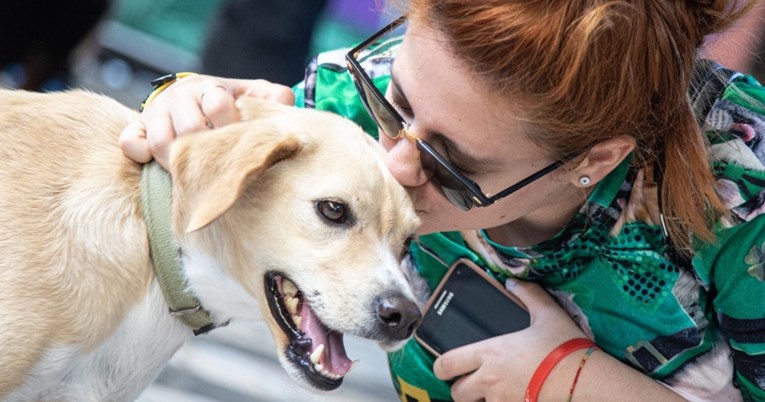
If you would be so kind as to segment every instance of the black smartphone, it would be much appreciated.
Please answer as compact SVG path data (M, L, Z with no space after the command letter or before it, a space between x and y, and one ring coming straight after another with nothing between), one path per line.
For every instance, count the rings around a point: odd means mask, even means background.
M530 324L530 316L524 304L473 262L465 259L461 259L452 265L431 296L423 310L423 320L415 332L415 339L424 347L437 356L449 350L475 342L527 328Z

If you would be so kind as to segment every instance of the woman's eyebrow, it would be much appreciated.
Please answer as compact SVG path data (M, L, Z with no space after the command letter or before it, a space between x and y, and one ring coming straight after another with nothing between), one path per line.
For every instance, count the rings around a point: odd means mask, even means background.
M485 169L501 165L501 161L495 161L475 155L462 148L448 137L439 131L431 130L426 127L425 131L427 135L427 141L429 144L435 141L439 141L447 147L449 159L459 163L464 166L468 166L479 169ZM390 75L390 81L391 91L397 103L402 103L411 106L407 99L404 91L401 86L394 69L392 69Z

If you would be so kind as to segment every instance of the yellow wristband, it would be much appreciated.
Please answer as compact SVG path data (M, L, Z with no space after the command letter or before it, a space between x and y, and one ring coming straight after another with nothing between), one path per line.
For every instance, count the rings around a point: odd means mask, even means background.
M157 78L151 81L151 84L154 89L153 90L140 105L139 111L142 112L147 105L152 101L163 91L179 79L187 76L196 75L196 73L190 72L180 72L165 75Z

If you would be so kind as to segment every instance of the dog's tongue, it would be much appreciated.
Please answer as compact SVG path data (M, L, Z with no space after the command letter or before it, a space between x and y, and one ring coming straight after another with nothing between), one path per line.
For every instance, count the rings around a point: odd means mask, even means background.
M324 344L324 350L319 361L323 366L325 370L337 375L343 376L350 370L351 362L346 353L343 342L343 334L331 330L321 323L308 305L308 303L301 303L302 305L300 313L301 317L301 323L300 328L306 335L312 339L312 353L320 345Z

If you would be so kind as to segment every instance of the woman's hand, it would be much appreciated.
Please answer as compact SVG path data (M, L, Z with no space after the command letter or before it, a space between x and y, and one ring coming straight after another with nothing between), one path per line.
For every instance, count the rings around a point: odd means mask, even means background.
M571 339L586 336L562 308L537 284L508 280L505 286L526 305L531 315L531 326L520 331L458 348L444 354L435 361L434 368L435 375L444 380L457 379L451 388L452 396L456 402L473 402L482 400L487 402L524 401L525 392L532 375L545 357L561 344ZM576 386L576 399L584 400L635 401L653 400L670 401L683 401L681 397L665 386L598 349L590 356ZM575 374L586 351L578 350L565 357L555 365L543 384L538 400L563 400L570 394Z
M567 340L585 336L563 309L537 284L508 280L506 285L511 292L522 300L531 314L530 327L517 332L497 337L455 349L444 354L435 361L434 368L435 375L444 380L458 378L451 388L452 396L456 402L471 401L523 401L525 391L532 374L548 353ZM501 316L501 311L497 311L497 317Z
M290 87L261 80L248 80L230 79L201 75L193 75L179 79L156 96L144 109L138 120L131 123L123 130L119 138L119 146L127 157L139 163L147 163L153 158L166 168L170 143L178 136L208 128L220 127L239 120L239 112L235 105L236 99L243 96L252 96L272 100L293 106L295 99Z

